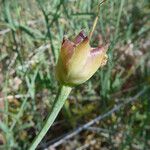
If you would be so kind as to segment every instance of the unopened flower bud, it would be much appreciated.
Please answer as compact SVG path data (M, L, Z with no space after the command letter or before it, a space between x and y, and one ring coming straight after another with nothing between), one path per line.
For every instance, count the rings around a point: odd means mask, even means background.
M67 39L63 39L62 45L59 58L56 67L56 76L58 80L61 84L72 86L80 84L86 81L97 71L99 67L101 67L105 65L107 61L107 56L106 52L108 48L108 46L93 48L90 46L88 37L87 37L83 31L81 31L73 41L71 41Z

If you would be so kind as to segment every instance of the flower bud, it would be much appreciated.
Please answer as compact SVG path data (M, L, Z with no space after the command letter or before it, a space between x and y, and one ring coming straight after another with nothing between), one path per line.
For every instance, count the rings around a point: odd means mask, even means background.
M72 86L80 84L86 81L97 71L99 67L101 67L105 65L107 61L107 56L106 52L108 48L108 46L93 48L90 46L88 37L85 35L84 31L81 31L76 37L73 41L71 41L67 39L64 38L63 40L59 58L56 67L56 76L58 80L61 84Z

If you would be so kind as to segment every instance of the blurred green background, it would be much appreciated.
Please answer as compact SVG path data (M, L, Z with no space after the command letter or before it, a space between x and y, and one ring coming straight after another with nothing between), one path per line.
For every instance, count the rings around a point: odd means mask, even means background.
M58 141L71 131L87 123L98 116L106 113L112 108L133 98L134 102L122 106L120 110L115 113L111 113L108 117L101 120L79 133L55 148L59 150L80 150L84 149L95 150L109 150L113 149L124 150L146 150L150 149L150 62L150 23L149 19L150 15L150 0L107 0L101 5L98 23L91 41L91 46L103 45L110 43L108 54L109 57L107 65L103 68L98 70L96 74L87 82L74 88L65 105L54 124L40 144L38 149L44 149ZM93 22L97 14L96 10L101 1L95 0L1 0L0 3L0 144L0 149L27 150L33 139L42 127L43 122L51 108L54 99L57 93L59 85L55 79L55 65L57 61L62 40L64 35L68 36L71 39L83 29L88 33L90 32ZM139 96L135 96L142 92Z

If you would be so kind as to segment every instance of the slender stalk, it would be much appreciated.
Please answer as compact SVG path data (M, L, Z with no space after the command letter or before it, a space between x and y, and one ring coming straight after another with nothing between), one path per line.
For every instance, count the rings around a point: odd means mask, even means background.
M96 17L93 24L91 32L89 34L89 40L90 40L92 36L96 26L98 21L98 16L96 16Z
M90 40L92 36L98 21L100 10L100 6L107 0L104 0L102 1L98 4L97 15L92 26L92 28L89 34L89 40Z
M35 150L38 145L41 141L51 126L56 118L59 112L63 106L68 96L71 91L72 88L67 86L61 86L59 90L58 95L57 95L53 105L52 109L49 114L46 121L45 122L43 127L39 134L36 136L34 140L29 149L30 150Z

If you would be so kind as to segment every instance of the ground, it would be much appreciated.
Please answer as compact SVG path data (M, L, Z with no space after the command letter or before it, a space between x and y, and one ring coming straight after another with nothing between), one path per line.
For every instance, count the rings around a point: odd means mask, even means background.
M150 28L149 16L150 4L149 0L106 0L100 7L98 23L94 31L91 41L92 46L100 46L109 43L108 57L108 61L105 67L99 69L93 77L84 84L74 87L64 106L52 127L48 132L37 149L42 149L75 150L73 149L81 150L85 149L96 150L109 150L113 149L124 150L146 150L150 149L150 62L150 36L149 32ZM0 3L0 96L0 142L1 144L0 149L26 150L42 127L45 119L52 106L53 102L58 91L59 85L55 77L55 67L58 57L63 37L66 36L71 39L83 29L88 34L91 30L93 22L97 14L98 4L102 1L94 0L32 0L28 1L10 0L2 0ZM63 139L72 134L72 132L76 134L59 144L58 142ZM82 127L94 119L97 119L91 126ZM101 120L96 118L105 114L109 114ZM82 132L77 132L80 126L82 128ZM116 109L115 111L110 111Z

